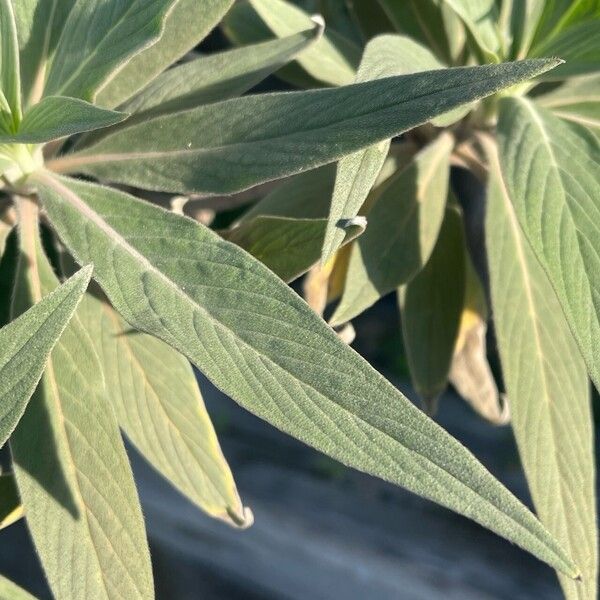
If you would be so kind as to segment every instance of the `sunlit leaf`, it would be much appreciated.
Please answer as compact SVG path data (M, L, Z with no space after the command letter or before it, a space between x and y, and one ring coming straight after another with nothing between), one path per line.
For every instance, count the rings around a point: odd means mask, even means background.
M8 119L13 128L17 126L21 117L21 92L19 58L19 51L15 18L11 0L0 0L0 92L7 103L11 114ZM5 115L1 115L1 121L5 121ZM3 109L0 105L0 113Z
M569 79L567 83L546 94L536 97L536 102L541 106L548 109L555 115L567 120L575 122L598 131L600 127L600 74Z
M9 134L0 134L0 143L43 143L83 132L110 126L122 121L127 118L127 114L99 108L85 101L73 98L53 96L48 96L26 111L22 122L16 132Z
M241 97L150 120L114 133L82 151L46 163L53 169L65 172L82 172L103 179L150 189L179 192L229 193L325 164L373 143L392 137L451 109L527 79L556 65L558 60L550 59L417 73L337 88L293 93L265 94Z
M45 87L45 95L75 97L93 101L97 93L128 59L158 40L162 34L165 16L176 0L131 0L127 2L120 0L88 0L75 2L69 13L49 66Z
M513 428L535 506L542 521L570 551L582 571L582 581L576 583L564 577L560 577L567 599L594 600L597 596L597 538L593 428L590 401L590 388L584 363L566 322L559 303L545 273L522 234L512 202L508 185L493 147L490 152L491 169L486 227L493 311L504 379L511 405Z
M132 58L114 78L101 90L96 99L99 105L114 108L127 100L143 88L163 71L199 44L202 40L217 24L233 3L233 0L177 0L167 16L162 34L158 41Z
M93 253L96 278L117 310L135 328L154 334L185 354L215 385L257 416L342 462L398 484L457 511L496 531L574 577L578 570L540 525L536 518L479 464L477 460L461 445L411 404L405 397L335 335L290 288L254 258L199 223L111 189L42 172L35 179L48 214L60 237L80 263Z
M0 600L37 600L25 590L3 576L0 574Z
M14 469L30 532L54 596L64 600L114 599L121 598L151 600L154 596L151 568L142 515L131 471L114 414L106 395L101 365L88 335L76 314L69 324L51 353L43 377L10 441ZM20 248L22 257L15 281L13 309L18 314L37 302L31 310L57 294L58 281L41 247L32 203L23 204ZM86 285L90 274L89 269L84 272ZM80 278L79 299L83 290Z
M451 135L444 133L418 153L410 163L387 183L368 214L366 231L352 247L343 296L330 322L337 325L350 320L368 308L383 296L408 282L427 262L435 245L444 214L449 182L449 161L453 143Z
M14 476L10 473L4 473L0 475L0 530L9 526L23 517L24 513L23 507L20 501Z
M525 98L502 100L498 136L503 176L520 223L537 257L547 272L575 338L586 361L589 375L600 390L600 251L600 139L581 126L563 121Z
M127 436L150 464L179 490L209 515L240 527L248 527L252 522L252 513L242 505L229 467L223 456L214 430L199 390L194 373L188 361L165 343L152 336L132 330L106 301L96 295L87 293L79 312L87 332L92 336L103 365L108 396L114 408L119 424Z

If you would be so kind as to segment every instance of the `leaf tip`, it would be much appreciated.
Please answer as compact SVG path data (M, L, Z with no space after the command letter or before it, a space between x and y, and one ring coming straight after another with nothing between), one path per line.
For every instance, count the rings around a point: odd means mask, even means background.
M242 506L241 509L230 507L227 508L227 521L236 528L244 530L252 526L254 522L254 516L252 510L246 506Z
M325 29L325 20L321 14L314 14L310 17L315 26L315 40L317 41L323 36Z

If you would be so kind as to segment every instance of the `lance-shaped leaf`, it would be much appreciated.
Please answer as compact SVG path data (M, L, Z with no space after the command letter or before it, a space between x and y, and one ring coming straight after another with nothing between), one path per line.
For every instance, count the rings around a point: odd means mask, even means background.
M600 130L600 74L569 79L565 84L550 92L536 98L536 102L541 106L548 109L554 114L562 118L596 130Z
M328 226L323 248L323 261L328 260L339 247L345 238L346 234L344 224L357 215L378 176L389 149L390 139L340 159L337 168L336 181L331 203ZM407 37L392 35L383 35L374 39L367 44L355 81L359 82L405 74L442 68L442 65L428 49ZM441 117L443 124L436 121L436 125L447 124L464 115L464 111L459 108L459 112L453 111L449 119L445 116Z
M22 588L0 574L0 600L36 600L35 597L30 594Z
M530 49L539 24L546 5L549 3L545 0L522 0L515 2L503 2L501 12L500 21L506 21L506 24L510 31L510 35L512 39L512 56L518 58L522 58L528 55Z
M142 89L160 73L174 63L199 44L202 40L217 24L233 4L233 0L178 0L167 15L162 35L158 41L132 58L121 70L98 94L96 100L99 105L113 108L120 105Z
M338 88L292 93L264 94L239 98L153 119L110 135L85 150L47 163L55 170L86 173L100 178L148 189L177 192L229 193L325 164L373 143L392 137L451 109L527 79L558 64L556 59L441 70L396 77Z
M15 128L21 119L21 92L20 81L19 50L15 18L11 0L0 0L0 94L6 102L8 106L0 107L0 111L10 109L10 124Z
M319 81L331 85L344 85L353 81L360 56L360 52L357 46L335 31L329 29L314 46L298 57L298 62L307 73ZM314 24L311 16L287 0L250 0L250 4L264 22L273 32L278 37L285 37L311 28Z
M151 567L143 520L131 471L113 410L105 394L102 367L89 337L76 314L53 350L40 383L10 441L14 469L30 532L54 596L66 600L110 599L125 598L150 600L154 597ZM20 312L36 301L51 297L58 282L42 250L32 204L22 205L21 246L22 258L17 272L12 310Z
M13 321L0 330L0 448L6 442L23 414L25 408L39 381L51 351L71 318L88 284L91 274L91 267L86 267L53 293L37 304L19 318Z
M577 124L565 122L525 98L502 100L498 131L499 145L503 176L520 223L537 257L547 272L561 304L567 320L587 364L588 371L597 388L600 389L600 251L600 142L594 134Z
M310 269L320 259L327 221L323 219L309 219L269 216L259 216L244 221L236 227L222 234L225 238L243 248L259 260L286 282L292 281ZM345 242L349 242L364 231L364 220L356 219L354 224L347 226Z
M9 526L23 517L24 513L23 507L20 500L15 479L13 473L4 473L0 475L0 530Z
M52 57L68 16L76 0L12 0L15 13L20 51L21 83L24 107L31 105L40 100L42 96L49 63Z
M78 97L92 102L97 93L128 59L158 40L162 33L165 16L177 0L131 0L127 2L120 0L89 0L75 2L70 10L51 62L45 86L45 95Z
M429 413L435 412L438 397L446 388L464 302L465 278L465 240L461 213L455 206L449 206L445 212L445 217L433 252L422 270L405 286L399 291L399 302L401 313L403 338L413 385L421 397Z
M146 460L179 490L209 515L239 527L248 527L252 522L252 512L242 505L232 474L220 448L216 435L199 390L194 373L189 363L183 356L155 337L132 330L105 300L97 295L103 293L95 290L93 294L86 294L79 311L83 325L93 339L104 368L108 396L113 406L120 426Z
M498 61L498 53L500 49L500 38L498 30L497 23L499 17L497 4L495 0L441 0L448 6L461 18L475 43L486 59Z
M582 581L576 583L564 577L560 578L567 599L594 600L596 596L597 568L597 536L592 416L590 402L590 389L585 366L548 278L523 235L512 204L509 189L500 168L494 147L489 152L491 165L486 226L486 238L489 261L493 313L505 384L510 399L513 427L534 503L541 520L570 551L582 571Z
M422 413L348 346L284 283L258 261L197 222L136 199L121 192L40 172L35 179L47 211L58 233L80 263L91 252L95 258L95 276L115 307L133 327L156 335L186 355L220 389L261 418L344 463L400 485L478 521L575 577L579 571L534 517L467 450Z
M128 117L126 113L112 111L99 108L85 101L73 98L53 96L49 96L44 98L27 111L17 131L9 134L0 133L0 143L44 143L61 138L80 133L110 126L120 122Z
M135 120L194 108L199 105L239 96L258 83L270 74L289 62L294 56L312 44L319 35L319 28L314 28L287 37L197 58L168 70L159 76L142 91L123 107L126 112L136 113Z
M367 216L367 229L352 248L343 296L331 320L331 324L338 325L353 318L368 308L383 296L409 281L427 262L435 245L444 216L449 180L449 161L453 143L452 135L444 133L415 156L413 161L390 180L381 193Z

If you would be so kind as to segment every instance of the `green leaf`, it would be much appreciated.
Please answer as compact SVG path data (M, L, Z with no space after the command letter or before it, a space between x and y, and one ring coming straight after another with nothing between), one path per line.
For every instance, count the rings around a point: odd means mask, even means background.
M84 268L56 291L19 318L4 327L0 331L0 397L1 401L0 420L0 448L4 444L18 423L35 388L39 381L51 351L68 323L88 284L92 268Z
M125 598L150 600L154 597L150 561L142 516L132 475L113 410L106 397L101 365L88 335L76 314L53 350L40 383L23 417L11 437L11 452L20 495L27 515L27 523L54 596L66 600L110 599ZM32 304L54 296L58 282L42 250L32 204L27 213L21 212L21 260L18 269L14 294L13 311L20 312Z
M285 180L273 190L267 194L258 202L249 208L242 217L240 221L246 221L258 216L263 215L302 219L326 219L328 211L328 207L333 189L336 172L336 164L329 164L322 167L304 172L293 176Z
M544 79L558 79L580 75L600 72L600 16L581 22L561 32L557 36L541 42L531 51L531 56L558 56L565 60L565 64L559 66L551 76L545 76Z
M544 267L557 294L567 320L586 362L589 373L597 388L600 389L600 251L600 141L595 135L579 125L563 121L525 98L503 100L501 104L498 135L503 176L520 223L538 259Z
M15 18L11 0L0 0L0 89L10 109L11 115L11 126L17 127L21 117L21 91L19 57L19 50Z
M508 12L507 18L512 38L512 56L518 59L526 57L529 52L545 6L548 4L547 0L511 0L511 2L504 2L502 8L503 13Z
M42 97L48 66L64 27L68 16L76 0L12 0L16 19L20 52L21 80L24 107L37 103Z
M11 474L4 473L0 475L0 530L9 526L22 518L24 514L23 507L20 501L14 476Z
M314 26L312 30L301 32L287 37L197 58L168 70L159 76L139 94L123 106L125 111L136 113L135 119L146 118L193 108L201 104L206 104L239 96L257 84L270 74L289 62L294 56L308 47L317 39L318 29Z
M295 218L272 216L258 216L244 221L239 225L223 234L225 238L246 250L286 282L292 281L307 271L320 259L327 221L323 219ZM365 230L361 220L346 229L346 239L341 243L347 243Z
M342 158L338 163L336 181L331 203L328 226L323 248L323 261L328 260L340 246L346 235L344 224L357 215L378 176L390 146L390 140L379 143ZM442 68L441 64L428 49L407 37L394 35L382 35L372 40L367 44L356 78L357 83L375 79ZM464 108L433 120L436 125L448 125L465 115Z
M500 49L500 38L497 25L499 17L496 0L441 0L448 6L461 18L475 43L487 60L498 62L498 56Z
M82 100L73 98L54 96L49 96L44 98L26 112L20 126L14 134L0 134L0 143L43 143L80 133L110 126L120 122L127 118L128 114L102 109Z
M216 386L253 413L286 432L349 465L398 484L472 518L575 577L579 571L543 529L535 517L480 465L464 447L431 421L349 347L281 280L247 253L196 222L114 190L41 172L35 178L52 224L79 263L91 252L95 258L95 276L115 307L132 326L163 339L194 362Z
M465 241L461 212L455 206L448 206L436 244L429 259L421 271L405 286L399 292L399 301L405 350L414 387L423 400L429 413L434 413L438 397L446 388L464 303L465 283Z
M78 97L92 102L96 95L125 63L130 58L159 40L162 34L165 16L176 0L78 0L73 4L56 47L50 66L45 88L45 95Z
M3 576L0 574L0 600L37 600L25 590Z
M536 97L536 103L549 110L555 115L564 119L575 122L595 130L600 130L600 74L569 79L566 83L546 94Z
M169 346L152 336L132 330L105 300L98 296L101 291L86 295L79 311L83 325L93 339L104 368L108 396L114 408L119 424L127 436L149 463L181 492L208 514L235 526L246 527L252 524L252 512L242 505L229 467L221 451L216 435L199 390L194 373L188 361Z
M351 252L343 296L331 319L332 324L337 325L350 320L368 308L383 296L409 281L427 262L435 245L444 216L449 180L450 167L449 162L453 144L452 135L443 132L437 139L417 154L409 165L394 176L385 187L367 216L367 229L354 245Z
M487 203L486 239L490 273L493 313L505 384L510 399L513 427L534 503L541 520L571 553L582 571L582 582L574 582L564 577L559 577L567 599L595 600L597 576L597 539L593 431L589 386L585 365L563 315L561 308L547 276L524 238L515 214L507 184L501 171L496 152L492 149L490 153L491 170Z
M457 58L452 47L454 40L450 38L450 31L457 37L456 33L448 19L448 15L444 14L444 6L436 0L404 0L400 3L396 0L377 0L398 32L407 35L421 45L430 49L438 59L450 64Z
M97 97L97 104L112 108L120 105L142 89L164 70L174 63L199 44L202 40L217 24L233 4L233 0L177 0L167 16L161 38L154 44L133 57L123 68L100 92Z
M332 85L344 85L353 81L356 67L360 57L360 51L354 44L333 30L328 29L318 42L297 58L298 62L309 75L324 83ZM282 38L314 27L315 21L300 8L285 0L250 0L250 4L264 22L276 36Z
M233 99L220 103L203 106L177 114L159 117L112 134L85 150L47 163L52 169L64 172L81 172L100 178L148 189L177 192L228 193L243 190L259 183L297 173L338 159L361 148L394 136L462 104L478 99L536 75L558 64L555 59L442 70L396 77L338 88L292 93L264 94Z

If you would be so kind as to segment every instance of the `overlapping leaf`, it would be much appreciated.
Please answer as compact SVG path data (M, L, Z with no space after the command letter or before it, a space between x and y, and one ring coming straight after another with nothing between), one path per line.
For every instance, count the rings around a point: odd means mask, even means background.
M5 125L17 126L21 117L21 92L18 43L15 18L11 0L0 0L0 113L8 111L11 115L0 114L0 124Z
M600 344L600 140L591 132L576 124L565 122L527 99L507 99L502 102L498 133L502 170L507 189L520 223L537 257L547 272L561 304L567 320L587 364L588 371L596 386L600 390L600 358L598 351Z
M367 229L354 245L351 252L343 296L330 322L337 325L350 320L368 308L383 296L409 281L426 263L435 245L444 214L449 182L449 160L453 144L452 135L445 133L416 155L411 163L392 178L386 185L367 216Z
M101 366L88 335L75 315L52 352L43 376L23 417L11 437L11 452L20 495L27 515L27 524L54 595L62 600L116 599L125 598L151 600L154 596L151 568L142 516L132 475L113 411L106 397ZM56 297L58 282L41 248L34 219L35 215L30 207L20 229L22 255L16 279L13 307L17 314L33 303ZM78 277L91 275L89 269Z
M541 106L548 109L554 114L562 118L596 130L600 130L600 75L592 75L578 78L573 78L563 85L546 94L536 97L536 102Z
M445 215L436 244L430 257L422 270L405 286L399 291L399 302L401 313L404 343L413 385L423 400L429 413L435 412L438 397L446 388L464 302L465 278L465 243L461 212L456 207L449 206L445 211Z
M0 530L9 526L23 517L24 513L23 507L20 501L14 475L11 473L4 473L0 475Z
M238 98L156 118L112 134L82 151L48 163L53 169L71 172L83 172L96 177L149 189L178 192L228 193L243 190L259 183L289 175L330 162L371 144L391 137L461 105L527 79L556 65L557 59L441 70L395 77L337 88L294 93L268 94Z
M220 448L216 435L199 390L195 375L188 361L165 343L152 336L132 330L106 301L96 295L87 294L79 312L83 324L92 338L103 365L108 396L113 406L120 426L144 457L172 484L209 515L239 527L248 527L252 522L252 512L242 505L232 474Z
M102 109L80 99L55 96L48 96L32 107L26 112L18 130L13 133L0 133L0 143L18 143L22 144L43 143L83 132L106 127L120 122L127 118L128 114Z
M359 49L353 44L334 30L328 30L314 46L298 57L298 62L306 72L317 80L330 85L344 85L353 81L356 67L360 58ZM277 37L286 37L304 30L310 29L314 24L310 16L301 9L286 0L249 0L252 7Z
M218 387L252 412L288 433L347 464L396 483L462 513L514 541L572 576L578 575L576 567L530 513L491 476L466 449L425 416L345 344L296 294L258 261L198 223L102 186L57 177L47 172L35 176L46 209L60 236L80 262L92 253L95 258L95 276L112 302L132 326L162 338L192 360Z
M0 330L0 447L4 445L20 419L45 367L49 354L64 330L80 300L90 279L91 268L84 268L57 290L20 317Z
M37 600L32 595L8 579L1 575L0 576L0 600Z
M161 36L166 15L177 0L78 0L72 4L49 66L45 87L45 95L78 97L92 102L97 93L123 64L126 60L158 40ZM50 26L54 34L52 19ZM62 3L55 1L55 6Z
M500 168L497 156L492 148L486 231L494 319L504 378L511 405L513 427L535 506L542 521L571 552L582 571L582 581L577 583L561 576L561 583L568 599L595 600L597 585L597 530L595 500L595 477L590 389L585 366L548 278L522 234L512 204L509 189Z
M200 43L200 42L221 19L233 4L233 0L177 0L167 16L162 34L158 41L138 54L132 57L116 76L101 90L96 99L99 105L113 108L120 105L142 89L165 69L175 62Z

